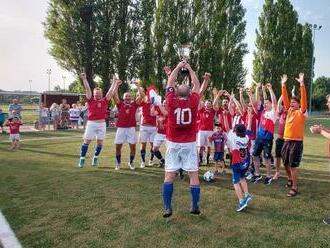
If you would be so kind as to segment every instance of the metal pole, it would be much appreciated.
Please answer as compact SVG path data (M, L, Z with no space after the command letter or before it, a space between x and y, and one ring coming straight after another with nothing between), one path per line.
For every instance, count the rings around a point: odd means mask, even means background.
M312 48L311 65L311 77L310 84L309 101L309 109L308 113L310 117L311 116L312 110L312 97L313 85L314 63L314 50L315 34L315 29L316 28L312 27L313 31L312 36L313 36L312 41Z

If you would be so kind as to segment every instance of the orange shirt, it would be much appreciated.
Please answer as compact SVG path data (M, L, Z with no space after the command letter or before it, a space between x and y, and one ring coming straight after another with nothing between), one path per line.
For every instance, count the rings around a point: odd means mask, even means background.
M304 137L304 127L306 118L307 102L307 98L305 85L300 86L301 95L300 104L301 108L297 110L293 110L290 106L290 103L287 91L286 85L282 85L282 94L284 106L287 111L287 116L285 124L284 135L285 136L283 136L285 140L293 140L302 141Z

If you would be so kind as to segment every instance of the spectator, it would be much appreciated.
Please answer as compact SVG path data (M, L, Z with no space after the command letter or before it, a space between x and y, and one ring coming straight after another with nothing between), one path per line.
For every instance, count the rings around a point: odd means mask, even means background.
M70 105L68 104L66 99L62 99L62 103L60 105L61 115L61 119L60 124L62 128L66 128L68 125L69 120L70 116L69 113Z
M72 104L72 108L70 109L69 110L70 120L72 128L80 129L79 128L78 122L80 117L80 112L81 112L79 108L78 109L77 104Z
M58 104L57 103L53 103L50 108L51 120L53 124L54 131L58 129L58 126L60 122L60 108Z
M40 130L45 131L47 123L48 125L49 123L49 110L44 103L42 103L39 110L39 122L40 120L39 125L40 123L39 128Z
M3 126L5 121L5 117L4 112L3 114L1 107L0 109L0 123L1 131L4 132Z
M23 109L21 105L22 104L19 104L17 99L13 99L12 102L13 103L9 105L9 115L14 117L18 117L19 119L23 118L21 116L21 112Z

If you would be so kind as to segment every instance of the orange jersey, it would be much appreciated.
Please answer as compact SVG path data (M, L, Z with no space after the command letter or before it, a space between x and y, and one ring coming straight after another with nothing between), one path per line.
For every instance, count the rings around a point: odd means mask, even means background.
M302 141L304 137L304 127L306 118L307 102L307 98L305 85L300 86L301 95L300 104L301 108L297 110L293 110L290 106L290 103L287 91L286 85L282 85L282 94L284 106L287 111L287 116L285 124L284 135L285 136L283 136L285 140L295 140Z

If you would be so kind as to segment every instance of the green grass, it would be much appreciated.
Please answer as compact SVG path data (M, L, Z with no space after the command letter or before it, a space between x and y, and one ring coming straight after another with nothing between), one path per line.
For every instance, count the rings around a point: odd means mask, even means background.
M304 158L300 172L300 195L292 199L286 198L285 178L269 186L249 184L249 188L254 197L251 206L243 213L236 213L234 209L236 201L229 174L213 183L202 183L201 205L202 215L198 217L189 215L190 199L187 177L184 181L176 180L173 203L174 215L167 223L162 217L162 207L161 186L164 173L162 169L154 168L138 169L132 173L123 163L123 170L114 171L114 132L110 130L100 160L100 167L94 170L89 166L83 169L77 168L81 131L30 133L23 134L22 150L15 152L8 151L7 136L0 135L0 207L24 247L253 247L330 247L329 227L321 223L323 218L330 215L327 146L325 139L307 132L304 147ZM123 152L123 161L127 161L128 149L126 145ZM91 145L87 162L89 164L92 154ZM329 120L321 119L325 125ZM201 174L208 168L202 167ZM47 140L47 135L53 138Z

